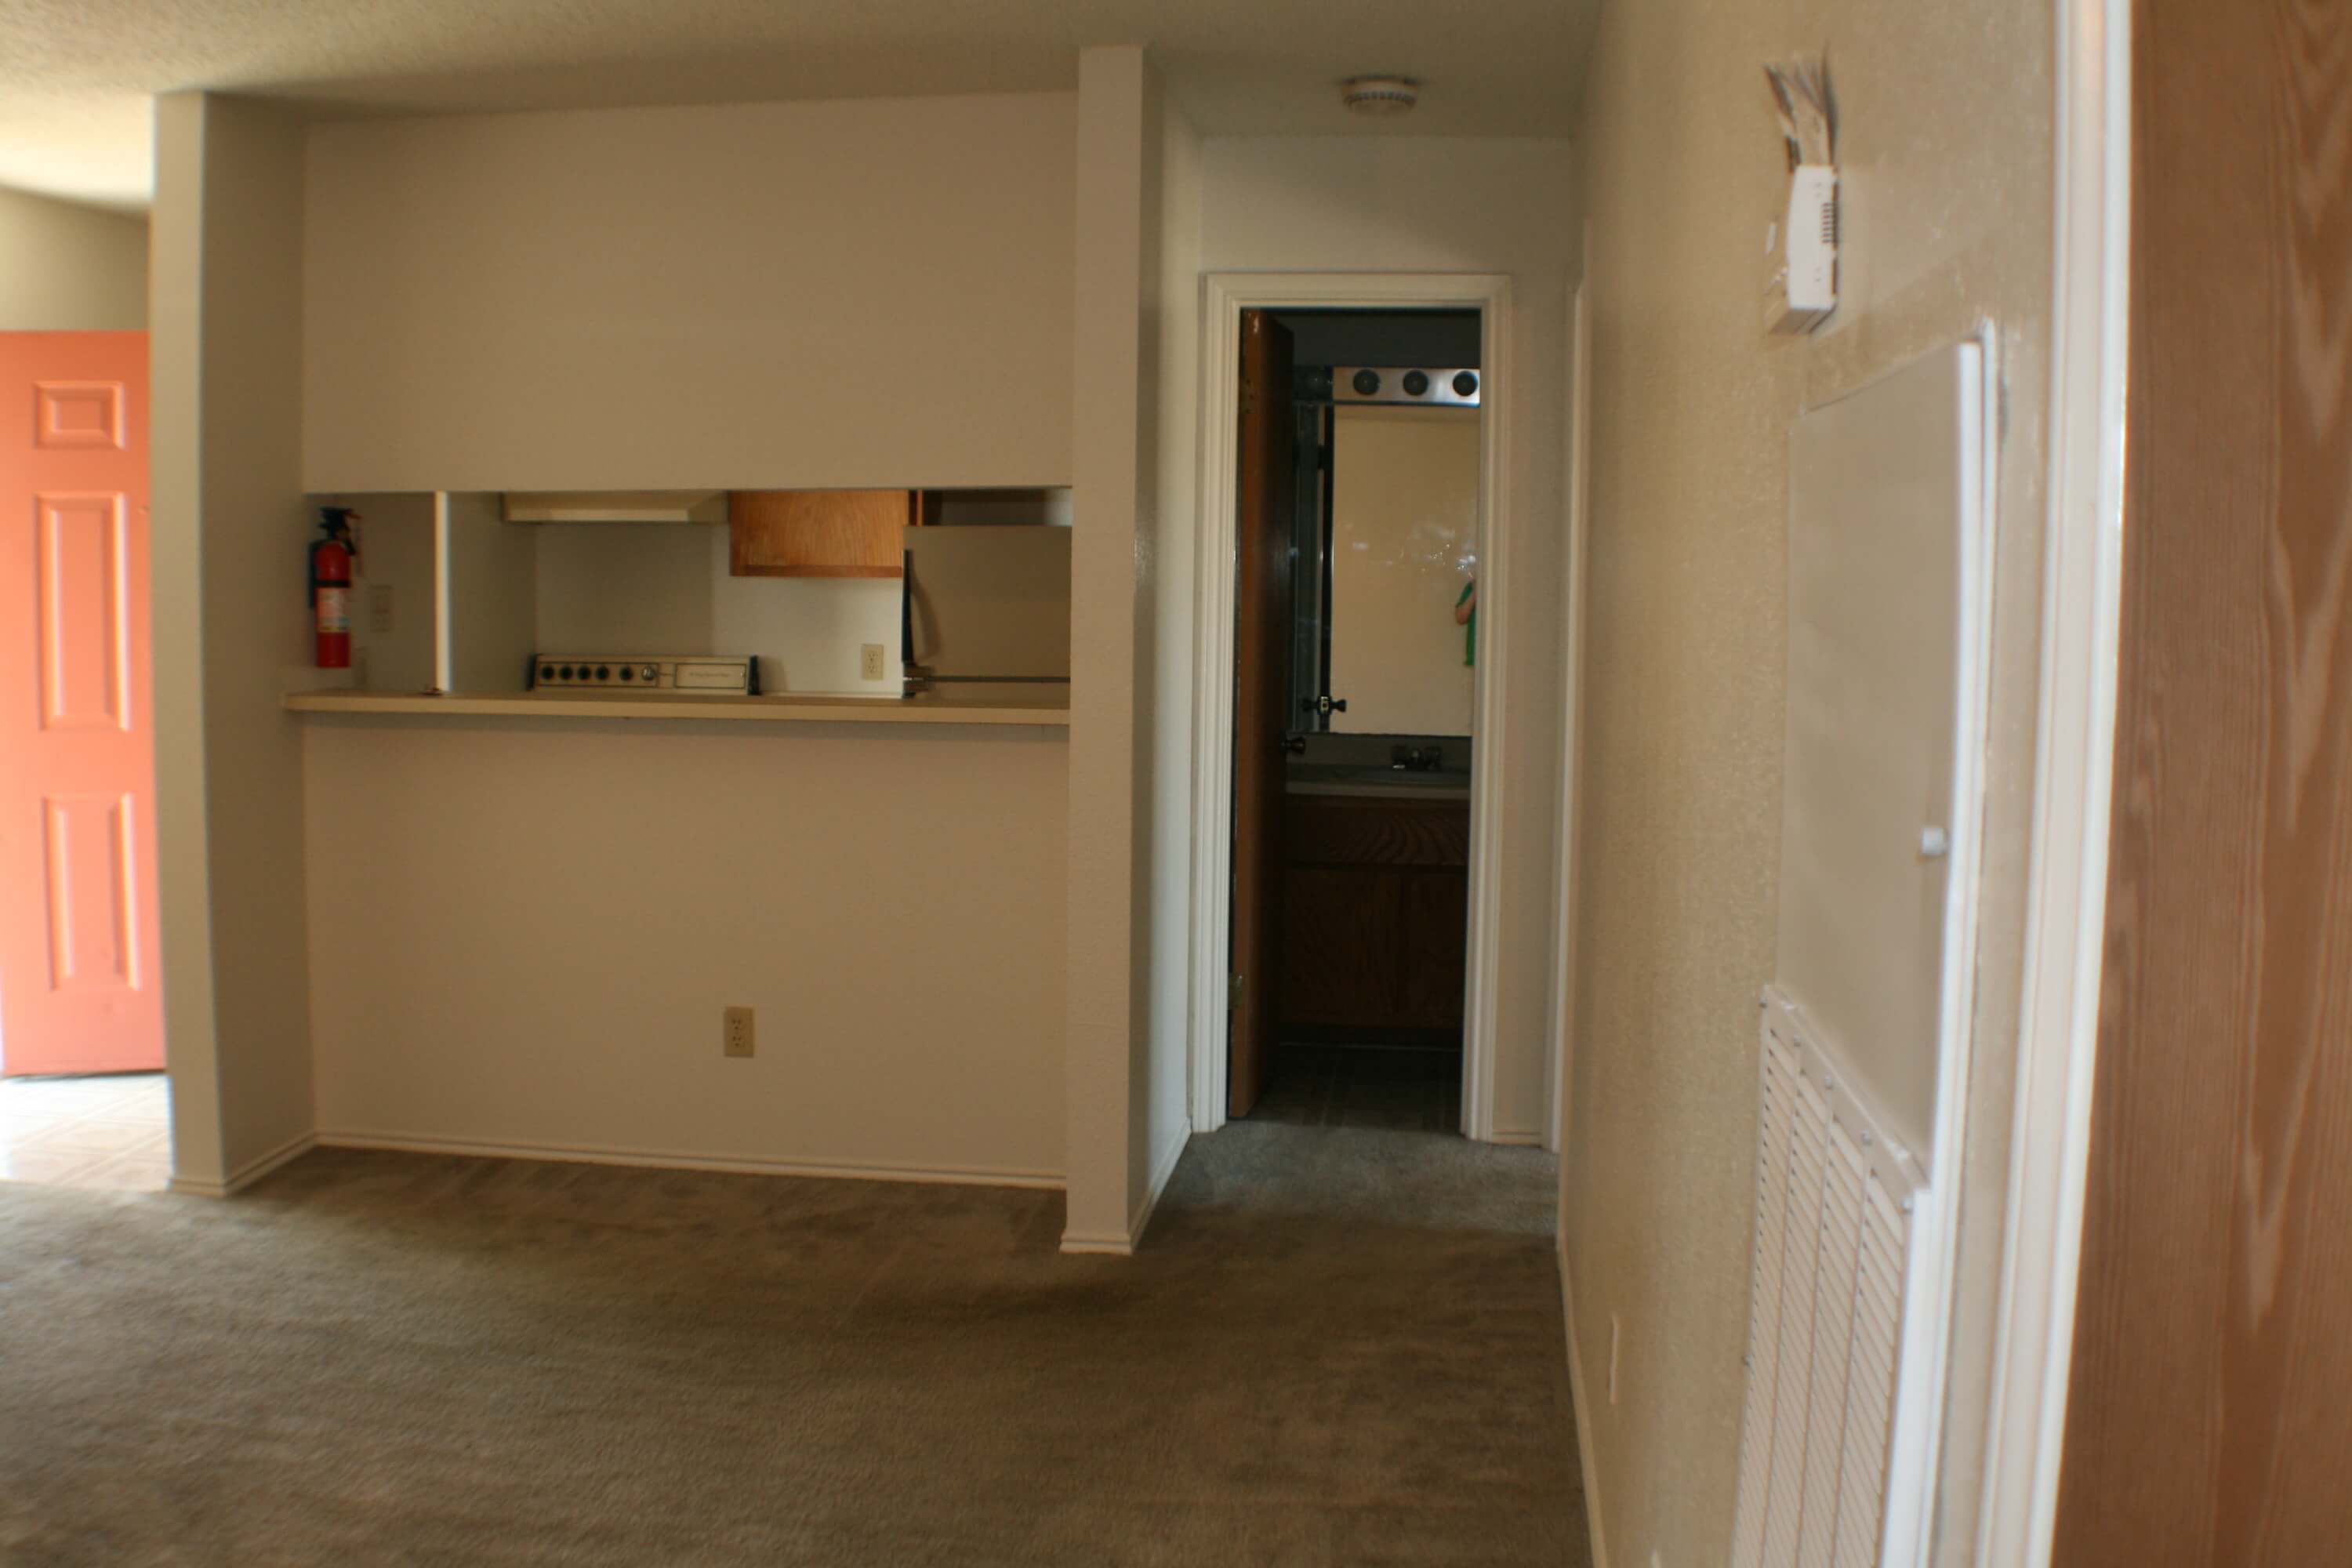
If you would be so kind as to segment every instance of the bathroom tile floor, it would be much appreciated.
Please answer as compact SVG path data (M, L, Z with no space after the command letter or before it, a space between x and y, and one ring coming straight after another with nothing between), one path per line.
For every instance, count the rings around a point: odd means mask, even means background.
M161 1191L168 1186L171 1172L168 1089L164 1073L0 1079L0 1179L65 1187L135 1192Z
M1287 1044L1275 1049L1266 1088L1249 1120L1283 1124L1447 1132L1460 1130L1460 1051L1412 1047Z

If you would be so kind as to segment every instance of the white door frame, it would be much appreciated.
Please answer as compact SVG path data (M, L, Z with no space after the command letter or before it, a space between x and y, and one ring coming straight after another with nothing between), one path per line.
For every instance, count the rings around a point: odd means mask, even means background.
M2057 8L2057 120L2049 459L2039 709L2025 954L2001 1284L1976 1556L1979 1568L2048 1568L2053 1547L2076 1303L2105 930L2120 633L2126 398L2129 320L2131 86L2131 0L2062 0Z
M1482 412L1499 408L1504 416L1481 418L1478 655L1474 673L1475 763L1473 775L1462 1131L1474 1140L1493 1140L1501 847L1501 787L1506 732L1502 719L1507 662L1507 564L1514 518L1508 492L1509 430L1519 394L1508 355L1512 327L1510 279L1503 274L1209 272L1204 276L1202 321L1200 516L1194 601L1195 685L1192 898L1190 1044L1192 1126L1202 1133L1224 1125L1228 1085L1232 735L1237 518L1238 374L1242 312L1250 309L1476 309L1482 312Z
M1554 873L1553 965L1547 1014L1545 1149L1556 1154L1561 1151L1574 1056L1578 779L1580 731L1585 563L1590 497L1587 480L1591 419L1590 381L1591 361L1588 276L1590 248L1588 233L1582 248L1586 263L1571 293L1567 345L1569 377L1565 441L1567 525L1562 570L1562 696Z

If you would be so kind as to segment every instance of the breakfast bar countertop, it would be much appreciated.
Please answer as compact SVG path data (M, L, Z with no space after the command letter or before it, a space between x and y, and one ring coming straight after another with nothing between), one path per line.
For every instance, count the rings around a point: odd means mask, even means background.
M475 695L342 689L297 691L285 697L284 707L298 714L369 717L449 717L545 720L586 720L986 725L1066 728L1070 719L1063 692L1029 701L994 694L982 700L931 694L912 698L803 695L617 696L604 692Z

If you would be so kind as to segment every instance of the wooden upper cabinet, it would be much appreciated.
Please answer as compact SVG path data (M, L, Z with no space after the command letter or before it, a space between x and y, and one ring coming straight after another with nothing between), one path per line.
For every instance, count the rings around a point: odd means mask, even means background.
M902 574L902 530L921 521L919 492L902 489L731 491L729 509L731 574L738 576L896 577Z

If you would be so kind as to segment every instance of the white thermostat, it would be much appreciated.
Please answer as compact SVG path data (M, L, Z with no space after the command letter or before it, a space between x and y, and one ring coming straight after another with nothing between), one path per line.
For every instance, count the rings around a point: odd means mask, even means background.
M1829 315L1836 304L1838 278L1838 171L1831 164L1801 164L1792 171L1785 218L1767 233L1771 270L1765 296L1764 314L1767 330L1778 333L1805 333Z
M1784 143L1790 183L1782 220L1768 226L1766 246L1768 276L1763 302L1764 325L1769 332L1790 334L1808 332L1829 315L1836 304L1839 279L1840 224L1836 108L1824 55L1799 56L1764 68Z

